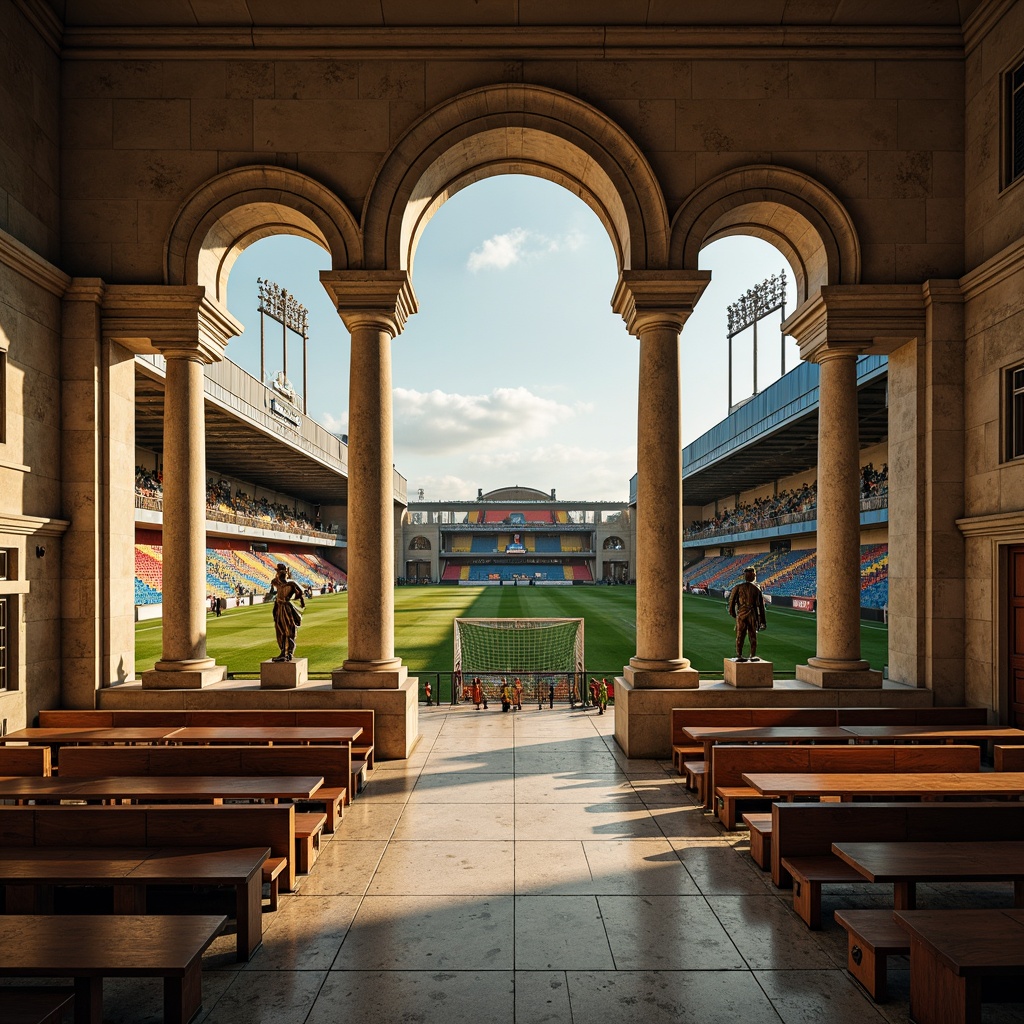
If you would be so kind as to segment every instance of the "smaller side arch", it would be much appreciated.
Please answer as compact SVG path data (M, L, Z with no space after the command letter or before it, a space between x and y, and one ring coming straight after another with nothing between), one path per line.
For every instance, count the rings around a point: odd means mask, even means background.
M765 239L780 249L792 265L797 279L798 302L806 299L824 285L860 283L861 257L859 240L853 219L836 196L812 177L793 169L768 165L751 165L726 172L703 184L689 196L673 218L670 245L670 265L696 270L700 251L709 242L728 235L748 234Z
M165 281L169 284L205 285L212 297L225 302L227 277L237 256L256 240L276 234L293 234L313 240L331 254L332 270L355 268L362 265L362 239L356 220L337 196L312 178L287 168L265 165L235 168L206 181L183 202L172 224L165 255Z

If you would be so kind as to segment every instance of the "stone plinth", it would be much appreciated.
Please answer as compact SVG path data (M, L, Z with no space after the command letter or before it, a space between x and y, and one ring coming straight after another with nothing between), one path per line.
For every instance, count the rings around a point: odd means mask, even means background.
M299 658L288 661L277 661L270 659L261 662L260 671L260 683L262 689L290 689L306 683L308 679L308 658Z
M796 676L798 680L826 689L853 689L858 690L879 688L882 684L882 673L867 668L851 670L826 668L816 665L796 665Z
M195 663L186 661L178 662L158 662L155 668L142 674L142 688L147 689L172 690L182 689L189 690L202 688L225 680L227 675L227 667L217 665L210 659L203 659Z
M724 663L724 682L729 685L740 688L771 688L773 684L773 663L761 660L738 661L734 658L725 658Z

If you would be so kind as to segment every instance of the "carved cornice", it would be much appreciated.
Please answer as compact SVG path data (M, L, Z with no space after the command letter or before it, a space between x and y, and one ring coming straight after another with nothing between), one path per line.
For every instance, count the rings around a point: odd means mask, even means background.
M60 55L62 43L63 25L55 12L42 0L14 0L15 5L33 26L46 44L56 55Z
M1017 0L986 0L964 21L963 34L965 50L968 54L981 43L986 35L996 26L999 21L1014 5Z
M988 537L1018 542L1024 537L1024 510L957 519L955 523L965 537L976 538Z
M822 287L818 293L802 304L783 323L780 329L799 343L801 359L816 361L826 352L840 350L855 354L866 352L887 355L914 338L924 336L926 325L924 296L921 285L836 285Z
M66 532L70 525L69 521L20 515L0 513L0 533L13 535L34 536L49 536L60 537Z
M675 271L647 270L643 271L624 271L620 274L611 302L613 312L621 315L631 335L639 336L641 330L657 322L681 330L711 279L711 273L707 271Z
M0 230L0 263L12 269L26 279L38 285L59 298L63 296L72 279L66 274L5 231Z
M135 353L150 354L156 352L168 357L196 357L206 363L219 362L230 339L241 334L244 327L218 303L206 297L206 289L201 286L110 285L105 290L102 306L102 329L105 340L118 343Z
M405 27L356 26L246 27L71 27L64 29L62 57L77 59L195 59L200 53L204 58L416 60L421 59L646 59L697 59L756 56L760 59L787 59L795 57L892 58L896 50L903 59L962 59L964 41L959 26L761 26L727 25L627 26L589 25L427 26Z
M1018 239L960 279L960 284L966 299L971 300L1016 274L1024 272L1024 237Z
M377 271L355 270L351 271L321 271L320 276L321 283L329 295L347 329L351 332L358 328L369 327L386 330L395 338L401 333L409 317L419 311L410 275L405 271Z

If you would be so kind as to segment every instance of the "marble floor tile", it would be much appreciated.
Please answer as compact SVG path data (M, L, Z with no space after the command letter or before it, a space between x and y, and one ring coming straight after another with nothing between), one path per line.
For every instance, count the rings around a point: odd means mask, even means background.
M163 1024L163 984L160 978L107 978L103 984L103 1024ZM200 1024L208 1019L213 1007L234 980L233 973L204 971L202 981L202 1007L191 1024ZM20 983L33 986L47 983L47 979L22 979Z
M370 885L369 894L376 895L512 894L514 885L513 842L481 841L407 841L391 840Z
M515 900L515 950L516 968L523 970L611 970L614 965L597 898L593 896L518 896Z
M367 891L386 848L386 841L348 840L339 836L325 845L311 872L300 880L298 894L305 897L314 896L362 895Z
M265 924L263 944L244 968L248 971L325 971L332 965L360 904L359 896L319 896L301 895L290 900L274 914L265 916L273 919L269 927Z
M514 974L515 992L515 1024L573 1024L566 974L560 971L520 971Z
M478 772L460 773L457 769L446 772L424 775L410 797L410 804L450 804L459 803L483 805L511 806L514 799L514 778L511 772L496 774Z
M335 971L328 976L305 1024L339 1024L350 1021L360 1024L398 1024L402 1022L427 1024L514 1024L517 994L514 990L512 973L508 971L474 971L452 970Z
M393 803L366 801L358 798L345 809L341 826L330 841L340 840L365 840L369 841L390 839L404 808L404 803Z
M726 840L721 839L697 840L672 838L672 845L679 852L681 860L703 894L761 895L775 890L771 887L770 876L762 874L746 853L739 852Z
M515 763L513 750L506 748L494 751L481 751L463 752L452 750L432 751L423 766L421 778L439 774L444 775L450 774L460 775L481 773L486 774L508 775L513 773Z
M879 1010L854 980L843 970L775 970L754 972L756 978L784 1024L809 1024L827 1019L830 1024L881 1024L882 1018Z
M515 779L515 797L517 803L565 803L598 804L618 803L624 801L635 804L637 799L635 791L623 775L605 774L592 771L579 770L544 774L517 775Z
M364 804L389 803L405 803L418 782L419 774L410 775L400 772L379 772L375 770L371 775L366 786L353 800Z
M716 971L745 969L746 965L726 931L710 911L707 902L702 896L628 896L613 895L597 897L611 947L616 970L663 970Z
M447 896L369 896L364 899L333 966L334 971L405 971L409 970L438 971L512 970L514 954L514 914L512 897Z
M517 813L516 838L529 840L661 838L661 833L647 809L638 801L623 800L614 803L582 804L531 804L529 814Z
M395 840L471 841L486 840L501 840L512 841L514 837L514 807L511 800L490 803L476 803L410 802L406 806L393 836ZM511 790L511 779L508 786Z
M531 841L517 840L515 844L515 890L517 895L574 895L593 894L595 890L589 864L582 841L576 840L556 841Z
M677 853L666 839L633 839L629 840L586 840L583 844L592 878L592 891L599 894L644 895L697 895L699 890Z
M562 772L588 772L606 775L617 774L627 778L614 759L605 754L579 751L564 751L560 753L525 751L517 748L514 761L514 771L517 776L550 774Z
M326 976L326 971L286 971L252 972L246 971L232 976L232 982L212 1007L206 1020L211 1024L297 1024L306 1019Z

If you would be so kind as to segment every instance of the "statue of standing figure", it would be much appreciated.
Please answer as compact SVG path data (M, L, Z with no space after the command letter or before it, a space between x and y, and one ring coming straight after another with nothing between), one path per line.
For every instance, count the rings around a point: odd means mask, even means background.
M748 567L744 572L744 582L738 584L731 590L728 606L729 613L736 621L736 660L741 662L749 660L743 656L744 639L748 636L750 641L750 661L760 660L756 657L758 631L766 627L765 603L763 595L756 583L756 568Z
M305 606L304 594L298 584L287 577L287 565L278 562L276 575L270 584L271 590L275 595L273 614L277 642L280 649L280 655L272 660L276 662L293 661L297 631L302 619L301 612L290 602L293 597L297 598L303 610Z

